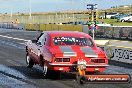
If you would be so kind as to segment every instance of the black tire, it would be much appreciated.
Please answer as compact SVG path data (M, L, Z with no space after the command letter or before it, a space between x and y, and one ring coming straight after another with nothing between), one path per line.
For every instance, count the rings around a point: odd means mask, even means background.
M48 70L46 75L44 76L47 80L48 77L48 79L52 79L56 80L61 79L61 72L60 71Z
M124 18L123 20L122 18L121 22L125 22Z
M27 66L28 68L32 68L34 64L33 60L32 60L28 54L26 54L26 60Z
M86 83L87 80L88 79L83 76L77 75L76 78L78 84L82 85Z
M48 69L47 64L46 66L44 59L43 60L43 56L40 56L40 66L42 66L42 73L45 79L46 77L47 79Z
M43 67L42 71L43 69L43 76L47 78L49 70L48 72L48 68L47 65L44 64Z
M44 60L42 56L40 57L41 59L41 63L42 69L42 73L45 79L49 78L53 79L57 79L61 77L61 75L60 71L49 70L49 69Z

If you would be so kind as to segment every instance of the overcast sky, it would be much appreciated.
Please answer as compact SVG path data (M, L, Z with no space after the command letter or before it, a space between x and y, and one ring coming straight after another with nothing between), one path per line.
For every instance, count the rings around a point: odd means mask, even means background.
M85 5L90 4L98 4L98 8L100 9L104 9L109 8L113 6L124 5L132 5L132 0L31 0L32 10L32 12L50 12L55 11L70 10L86 10L87 6ZM0 0L0 13L10 13L12 9L13 14L15 12L28 12L29 10L29 2L30 0Z

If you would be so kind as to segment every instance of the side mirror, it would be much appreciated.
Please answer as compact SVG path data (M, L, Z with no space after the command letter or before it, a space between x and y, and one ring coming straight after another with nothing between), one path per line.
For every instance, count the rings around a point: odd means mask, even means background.
M37 43L37 40L32 40L31 39L32 43Z

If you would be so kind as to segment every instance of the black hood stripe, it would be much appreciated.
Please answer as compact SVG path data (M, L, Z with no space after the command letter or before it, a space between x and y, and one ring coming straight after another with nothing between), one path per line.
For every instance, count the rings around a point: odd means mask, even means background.
M61 52L63 52L63 56L76 56L77 54L77 52L74 52L71 46L61 46L59 47ZM84 54L85 52L85 57L98 57L98 55L91 49L93 48L87 47L81 47L80 49Z
M59 47L61 51L62 53L63 51L63 56L77 56L76 53L77 52L74 52L71 46L61 46Z
M74 52L72 49L72 47L68 46L60 46L60 50L63 52Z
M79 48L82 49L80 50L84 52L86 57L98 57L98 55L91 49L93 48L87 47L83 47Z

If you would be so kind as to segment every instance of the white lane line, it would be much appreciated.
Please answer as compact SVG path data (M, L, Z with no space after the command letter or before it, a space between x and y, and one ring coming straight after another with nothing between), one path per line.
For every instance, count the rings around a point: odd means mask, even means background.
M5 38L17 40L21 40L26 42L29 41L29 40L18 38L11 37L2 35L0 35L0 37L4 37Z

